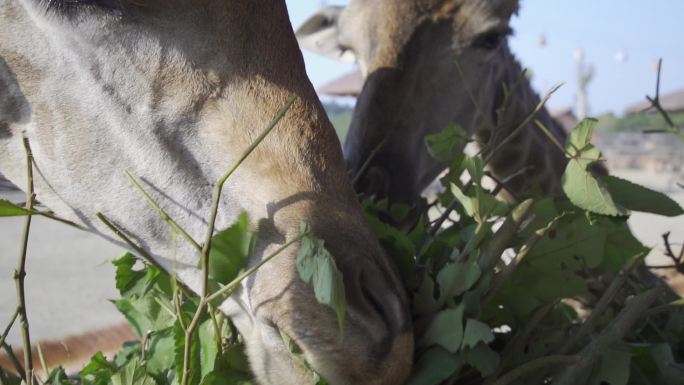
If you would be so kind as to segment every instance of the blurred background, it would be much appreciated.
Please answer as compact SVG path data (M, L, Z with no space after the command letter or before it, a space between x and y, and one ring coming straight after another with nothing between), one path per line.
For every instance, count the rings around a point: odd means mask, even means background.
M656 118L652 123L643 117L631 116L645 108L645 94L654 95L658 60L664 59L661 94L667 97L667 105L678 122L684 123L681 114L684 110L684 33L681 20L684 15L684 2L667 0L625 0L618 2L603 0L522 0L519 14L513 20L514 35L509 39L512 50L531 76L533 85L539 93L544 93L558 82L564 84L548 103L548 107L558 114L568 111L579 117L588 116L603 118L602 130L611 132L636 131L645 124L660 124ZM305 51L304 56L309 77L325 102L353 106L353 98L331 96L329 86L341 77L356 70L354 64L337 62ZM328 5L346 6L348 0L287 0L293 27L297 27L319 8ZM347 89L353 85L347 82Z
M661 99L677 125L684 124L684 1L679 0L523 0L520 12L513 22L515 34L510 41L513 51L531 74L533 85L539 93L544 93L556 83L565 83L547 104L552 112L569 129L584 115L601 119L595 141L603 151L612 173L666 193L684 205L684 190L676 185L684 182L684 144L671 136L662 134L643 135L643 130L664 128L664 121L660 116L646 110L645 95L654 95L658 60L663 57ZM55 341L64 354L76 360L78 337L69 347L60 348L69 335L83 336L85 331L127 340L131 336L120 330L123 319L105 298L115 298L114 271L109 261L119 256L122 251L95 237L42 218L35 218L29 249L27 286L29 311L33 338L37 341ZM345 134L351 118L355 94L362 87L354 65L336 62L304 51L307 71L341 137ZM0 227L0 325L4 325L16 307L12 277L22 226L22 218L1 218ZM663 256L661 236L665 231L672 231L673 244L680 244L684 238L684 218L664 218L636 212L629 223L641 241L654 248L649 259L654 264ZM287 0L294 28L324 5L345 5L349 1ZM0 198L23 202L24 195L0 178ZM14 328L8 339L9 344L19 345L19 328Z

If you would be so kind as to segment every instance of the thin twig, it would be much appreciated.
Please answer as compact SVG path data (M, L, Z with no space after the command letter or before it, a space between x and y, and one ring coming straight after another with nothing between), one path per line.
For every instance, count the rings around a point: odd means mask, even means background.
M129 171L125 171L126 176L130 181L143 195L145 199L159 214L163 220L177 232L181 234L185 240L193 246L197 251L201 251L202 247L188 234L186 230L170 217L170 215L164 210L161 207L149 194Z
M428 231L428 234L434 237L441 227L448 218L452 212L460 203L455 197L450 204L446 207L444 211L440 216L433 224Z
M503 253L510 245L510 241L515 235L523 222L527 217L534 203L533 199L529 199L516 206L506 218L502 225L486 246L482 251L479 263L480 267L483 271L487 271L493 268L500 259Z
M540 240L553 228L564 215L563 214L553 219L543 228L535 231L534 233L519 250L516 255L510 263L504 267L502 271L498 274L496 279L492 283L487 293L481 303L486 304L493 299L495 295L508 279L515 270L533 249Z
M488 164L499 150L510 141L517 135L519 131L526 127L543 108L552 95L563 85L559 84L552 87L547 93L544 97L527 117L500 142L491 150L489 151L487 155L484 159L484 165Z
M26 306L25 285L27 250L32 216L29 212L25 219L17 270L16 268L14 275L16 286L18 306L20 312L19 316L21 323L22 337L24 348L24 367L27 375L25 380L27 385L33 385L33 364L30 338L29 323ZM23 142L26 153L27 171L26 209L32 212L35 199L33 176L33 157L28 139L23 137Z
M675 126L672 120L669 115L662 107L660 100L660 91L662 68L662 63L663 61L661 57L658 62L657 74L656 89L654 97L646 96L647 100L651 102L652 106L656 108L660 113L666 121L671 128Z
M355 187L361 177L362 177L366 170L370 165L372 161L380 150L385 144L387 142L387 138L384 138L371 152L365 161L352 180L352 186Z
M49 373L48 368L42 349L40 342L36 342L36 347L39 359L40 362L46 377L47 378L49 377ZM38 378L37 375L36 378Z
M642 252L630 258L626 264L613 280L608 288L601 297L591 313L576 333L572 337L567 339L566 343L559 349L559 354L567 354L576 344L580 343L587 334L592 331L597 322L600 317L604 316L606 310L624 284L626 280L647 254Z
M666 233L662 235L662 236L666 250L666 256L667 256L678 266L681 262L682 264L682 259L684 252L684 246L682 247L682 251L679 256L675 256L674 252L672 249L671 244L669 240L670 232L666 232Z
M4 342L0 345L1 349L2 347L6 352L8 357L12 363L17 373L24 383L26 383L26 373L20 362L14 352L11 346Z
M12 317L6 327L3 333L0 337L0 346L4 343L6 338L10 331L14 323L18 317L20 313L20 309L18 308L17 308L14 313Z
M666 304L654 307L654 308L648 310L644 315L645 318L649 318L653 316L658 314L676 310L681 310L684 306L684 304L677 304L669 303L671 304Z
M561 150L560 151L567 155L568 155L566 150L565 148L560 142L540 120L536 119L533 121L552 142L557 147Z
M185 321L182 315L182 311L181 307L182 297L181 299L182 294L180 290L178 290L179 285L175 285L173 301L174 303L176 313L176 317L182 329L185 330L187 329L187 324L186 326ZM175 277L174 275L174 279L175 281Z
M43 211L34 211L33 214L36 215L42 216L59 222L81 230L86 230L86 228L73 222L63 218L57 216L53 213L48 211L49 212Z
M498 141L501 134L506 132L502 128L505 122L504 115L509 107L514 95L518 88L520 88L523 83L527 78L527 69L523 69L520 73L510 89L507 89L505 81L501 83L503 88L505 96L502 104L496 111L497 116L496 127L491 133L491 134L486 145L481 147L478 156L485 152Z
M468 81L468 78L465 74L458 60L456 60L455 65L457 70L464 89L467 93L477 112L484 120L489 129L493 132L495 131L495 125L492 120L490 115L485 113L481 107L478 100L474 95Z
M168 304L163 301L159 296L155 295L154 294L153 298L158 305L163 309L170 315L175 318L176 318L176 313L174 309L170 308Z
M554 385L575 385L591 368L597 361L601 355L615 343L624 337L634 324L661 294L661 288L655 288L647 291L634 297L618 315L614 321L598 336L586 347L578 354L579 360L574 364L567 367L558 378L554 378Z
M668 130L647 130L647 133L670 133L678 136L680 140L684 141L684 134L674 123L668 112L665 110L660 101L660 86L661 82L662 62L662 57L658 63L657 79L656 84L656 92L654 97L646 96L646 99L650 102L652 107L656 109L663 118L668 126Z
M245 271L228 284L215 292L206 299L206 302L212 302L221 297L228 295L237 288L237 287L244 279L252 274L265 264L277 256L291 245L299 241L310 234L310 232L306 231L282 246L268 256L264 258L258 263Z
M182 376L180 385L188 385L190 374L190 361L191 347L193 335L206 308L209 296L209 258L211 250L211 241L214 234L214 230L223 187L226 182L246 159L277 125L297 100L297 96L292 96L281 110L276 115L269 124L241 155L237 160L221 178L217 182L214 189L210 214L207 230L201 252L202 283L201 285L200 302L192 320L185 331L185 339L183 367ZM247 270L253 273L256 269L254 268ZM256 266L262 266L265 262L263 261ZM243 280L245 276L240 276Z
M214 338L219 357L223 355L223 347L221 343L221 329L218 322L216 318L216 309L209 303L207 306L207 310L209 314L213 329L214 329Z
M666 269L677 270L679 266L677 265L646 265L646 268L651 269Z
M516 350L525 345L531 333L535 330L538 325L561 300L556 301L548 304L536 310L532 317L526 322L525 327L514 336L506 345L500 355L501 359L500 363L494 374L493 374L485 381L484 385L491 385L496 380L503 369L505 369L508 364L518 352Z
M286 104L276 115L266 128L244 152L227 172L219 180L216 185L213 197L212 206L207 232L203 246L202 255L204 259L208 258L210 250L211 240L213 236L217 212L223 186L230 177L244 161L265 138L276 126L292 106L298 97L292 96ZM204 283L204 289L206 290L208 275ZM205 264L207 261L203 261Z
M511 371L498 378L492 385L507 385L530 373L550 366L554 366L571 364L579 362L579 356L555 355L550 356L538 358L515 368Z
M445 209L445 210L442 214L438 219L434 221L427 233L431 236L435 236L441 227L444 223L449 217L452 212L460 203L458 199L454 199ZM472 187L474 183L473 179L471 179L463 186L463 193L466 194L468 190Z
M98 212L95 216L102 222L116 235L121 239L140 257L148 264L170 275L175 276L169 272L162 266L148 253L133 242L118 225L116 225L106 216L102 213ZM192 291L182 283L178 281L178 285L181 290L189 296L191 296Z
M501 191L504 190L513 198L513 203L521 202L522 198L514 191L510 187L509 189L508 183L513 179L523 174L533 168L532 166L524 166L519 170L509 175L502 179L500 179L487 170L484 175L488 177L494 181L498 185L491 191L491 195L498 196Z

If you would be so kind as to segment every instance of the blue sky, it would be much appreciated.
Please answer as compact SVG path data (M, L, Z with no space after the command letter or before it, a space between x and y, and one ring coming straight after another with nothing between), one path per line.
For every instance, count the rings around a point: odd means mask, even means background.
M521 13L512 21L515 33L510 42L513 50L525 67L530 68L533 74L533 85L541 94L558 82L566 83L549 102L551 109L572 106L576 90L576 64L573 53L580 48L585 52L586 61L595 67L596 75L589 89L589 98L592 114L596 115L610 111L621 114L626 106L643 100L646 94L653 94L655 87L655 73L652 66L661 56L664 60L662 86L662 93L684 88L684 0L521 0ZM305 52L305 59L309 76L316 87L336 77L353 69L353 65L336 62ZM286 0L289 8L291 19L295 28L300 24L321 5L321 0ZM621 62L615 59L619 52L625 52L627 59ZM345 0L328 0L327 4L346 4ZM543 48L538 43L540 36L544 36L547 43Z

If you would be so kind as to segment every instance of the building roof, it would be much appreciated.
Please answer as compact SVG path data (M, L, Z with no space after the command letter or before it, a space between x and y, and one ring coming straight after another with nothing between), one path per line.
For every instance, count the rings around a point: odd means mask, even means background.
M329 82L318 88L318 92L325 95L334 96L348 96L357 97L360 93L363 86L364 80L359 70L356 70Z
M684 89L661 95L660 96L660 102L664 109L669 112L677 112L684 111ZM651 103L647 100L637 103L626 108L624 113L630 114L653 110Z

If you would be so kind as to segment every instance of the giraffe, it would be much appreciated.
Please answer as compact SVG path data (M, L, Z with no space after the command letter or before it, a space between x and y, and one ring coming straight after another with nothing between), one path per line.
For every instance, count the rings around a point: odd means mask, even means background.
M194 240L201 240L211 227L209 215L216 212L216 230L226 228L245 212L258 236L249 264L254 265L300 235L300 222L308 222L315 236L323 240L344 278L346 308L343 339L334 310L318 302L312 288L301 279L295 265L297 246L288 248L249 277L219 308L231 318L246 342L247 355L258 383L265 385L313 384L309 369L292 355L281 334L286 334L300 347L308 364L332 384L366 384L387 385L401 383L411 370L413 347L412 323L405 292L395 267L364 222L362 211L346 175L340 144L306 75L284 0L249 1L153 0L120 1L102 0L0 0L0 172L16 185L25 186L31 169L38 199L59 216L136 253L142 250L159 266L174 273L191 290L206 295L208 284L199 266L199 243L183 242L131 184L124 172L134 175L164 211ZM227 181L219 204L212 204L214 186L290 99L292 107ZM122 241L99 218L105 218L128 234L133 246ZM27 168L26 142L30 143L34 167Z
M536 191L555 196L562 196L562 177L568 161L561 147L566 139L565 131L543 106L529 120L541 101L509 47L507 38L512 32L509 19L519 11L519 0L352 0L347 7L329 7L311 17L295 32L301 47L337 60L356 60L365 81L357 102L344 148L345 160L352 176L364 170L356 187L360 193L415 207L414 213L420 212L421 193L449 164L435 160L429 153L423 138L455 123L459 124L480 144L487 145L483 156L490 159L488 166L493 176L506 188L501 197L514 201ZM660 280L645 267L639 266L639 278L651 285L661 284ZM594 163L589 170L596 176L607 175L608 171L602 163ZM542 125L552 138L540 129Z
M566 133L543 107L530 121L525 120L541 102L507 44L510 18L519 10L518 0L384 0L378 1L352 0L348 7L328 8L312 17L297 30L300 46L330 57L347 60L354 56L365 79L364 85L357 102L344 150L347 165L353 174L358 172L380 143L357 187L362 192L414 205L422 191L449 165L431 158L422 138L440 131L453 123L460 124L478 142L496 151L484 154L492 158L489 164L491 172L513 196L522 196L534 190L557 195L561 193L561 176L567 162L562 150L536 125L535 120L544 125L559 143L565 142Z

